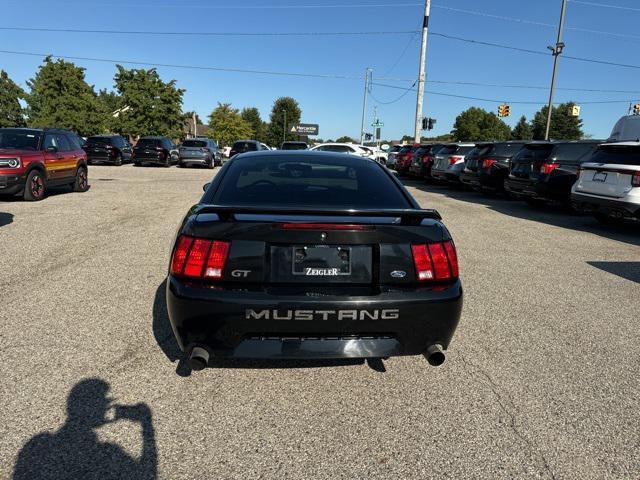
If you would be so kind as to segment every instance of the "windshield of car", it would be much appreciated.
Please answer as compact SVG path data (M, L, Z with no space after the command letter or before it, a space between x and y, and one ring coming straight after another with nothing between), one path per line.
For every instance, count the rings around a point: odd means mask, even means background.
M210 202L223 205L248 205L295 206L367 208L410 208L411 206L398 187L388 174L377 164L349 156L340 157L312 158L308 156L293 157L288 155L279 157L256 157L240 159L232 164Z
M207 142L202 140L186 140L182 143L182 147L188 147L203 148L207 146Z
M628 165L636 165L640 166L640 146L612 145L606 145L598 148L588 162L593 163Z
M158 139L148 139L142 138L137 142L136 147L145 148L155 148L161 146L161 141Z
M87 140L87 144L94 145L111 145L112 143L112 139L108 137L89 137Z
M0 130L0 148L4 149L25 150L34 151L38 149L41 134L34 132L26 132L6 130Z
M239 141L240 142L235 142L232 149L233 150L237 153L243 153L249 151L256 151L257 147L255 143L251 142Z
M568 143L564 144L557 144L550 156L556 161L579 160L590 152L594 150L597 144L593 143Z

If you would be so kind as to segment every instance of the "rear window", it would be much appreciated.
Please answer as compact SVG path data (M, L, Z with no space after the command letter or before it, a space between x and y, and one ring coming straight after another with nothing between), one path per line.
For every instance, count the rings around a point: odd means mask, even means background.
M444 146L436 153L439 155L449 155L455 153L458 147L454 145L446 145L448 146Z
M493 145L491 152L492 155L508 157L512 156L520 150L525 144L519 143L498 143Z
M397 152L399 152L402 148L402 146L400 145L393 145L389 150L390 153Z
M232 148L236 153L243 153L249 151L256 151L257 147L255 143L251 142L235 142Z
M112 139L108 137L89 137L87 141L88 144L93 145L112 145Z
M491 149L493 147L490 145L479 145L481 146L477 146L470 151L467 155L467 157L475 157L487 154Z
M562 144L556 145L551 155L552 158L556 161L566 161L577 160L594 150L597 145L593 143L573 143L571 144Z
M476 147L474 146L459 146L455 153L458 154L465 155L470 152Z
M185 140L182 144L183 147L190 147L203 148L207 146L207 142L206 141L198 140Z
M410 145L406 145L408 146L404 146L400 149L399 153L406 153L412 150L413 147Z
M312 158L302 155L298 158L287 156L278 157L256 157L234 161L223 178L220 186L209 201L214 204L255 206L260 205L280 206L337 207L370 209L375 208L410 208L411 206L399 188L378 164L348 156L341 158Z
M534 161L543 160L549 157L549 153L550 154L554 147L552 144L536 144L532 145L527 145L517 153L514 155L513 160L514 162L521 161Z
M308 147L306 143L300 142L291 142L287 143L283 143L281 147L282 150L306 150Z
M161 140L159 139L148 139L142 138L137 142L136 147L149 148L155 148L159 146L161 146Z
M640 146L602 146L597 149L593 155L588 161L594 163L626 165L636 165L640 166Z

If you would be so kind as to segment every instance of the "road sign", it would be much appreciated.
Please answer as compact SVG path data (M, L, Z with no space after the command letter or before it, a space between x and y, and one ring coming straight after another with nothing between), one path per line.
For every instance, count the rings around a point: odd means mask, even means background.
M371 124L371 126L376 128L384 126L384 123L378 120L377 121Z
M581 111L581 107L577 105L573 105L570 114L571 112L571 116L578 117L580 116Z
M289 124L289 132L300 135L318 135L319 131L319 124L306 124L300 123L302 124Z

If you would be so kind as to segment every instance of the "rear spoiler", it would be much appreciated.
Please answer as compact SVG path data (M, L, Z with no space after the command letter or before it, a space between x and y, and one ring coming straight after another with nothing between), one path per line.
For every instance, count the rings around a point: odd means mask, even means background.
M195 214L217 214L221 220L226 221L234 220L233 216L237 214L278 215L322 216L377 217L392 217L401 219L401 224L408 225L419 225L423 219L441 220L442 218L438 212L434 209L329 209L325 208L321 210L313 208L293 207L231 206L201 204L196 206L192 213Z

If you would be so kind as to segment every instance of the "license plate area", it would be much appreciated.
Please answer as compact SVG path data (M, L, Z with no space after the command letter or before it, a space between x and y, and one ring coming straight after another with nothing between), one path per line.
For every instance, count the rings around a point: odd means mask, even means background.
M605 183L607 178L607 173L603 172L597 172L595 173L594 173L592 181L597 182Z
M351 275L351 248L340 246L322 246L296 246L292 247L292 274L315 277L329 277L336 276Z

